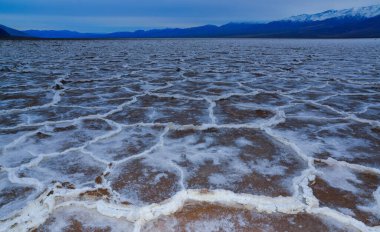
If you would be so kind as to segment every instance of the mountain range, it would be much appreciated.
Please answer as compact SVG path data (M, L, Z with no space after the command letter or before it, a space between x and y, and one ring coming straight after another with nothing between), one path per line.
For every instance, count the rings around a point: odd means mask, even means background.
M1 25L0 26L0 38L34 38L57 39L85 39L96 38L101 39L124 38L215 38L219 37L244 38L380 38L380 4L378 5L341 10L331 10L315 14L305 14L266 23L229 23L221 26L209 25L187 28L177 28L146 30L140 30L132 32L96 33L82 33L73 31L37 30L20 31Z

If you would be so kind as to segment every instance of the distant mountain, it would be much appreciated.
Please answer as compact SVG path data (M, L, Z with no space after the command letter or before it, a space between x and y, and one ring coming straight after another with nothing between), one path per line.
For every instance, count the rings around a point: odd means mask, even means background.
M0 24L0 29L1 29L6 32L9 36L7 37L29 37L31 36L26 33L21 31L8 27L5 26Z
M33 37L40 38L62 38L60 39L69 38L97 38L102 37L103 34L89 33L82 33L74 31L64 30L27 30L23 32Z
M12 36L25 37L66 39L70 38L75 39L90 39L97 38L101 39L124 38L214 38L218 37L225 38L303 38L380 38L380 5L342 10L331 10L316 14L295 16L282 20L265 23L229 23L221 26L209 25L182 29L177 28L146 30L140 30L132 32L117 32L105 34L89 33L81 33L73 31L48 31L30 30L22 32L0 25L0 28L4 30Z
M320 13L307 15L309 14L304 14L296 16L291 17L285 20L302 22L309 21L322 21L327 19L336 18L352 17L365 18L370 18L375 17L380 15L380 5L373 5L373 6L354 8L342 10L330 10Z
M157 37L161 38L176 37L192 37L205 36L206 34L215 33L218 27L213 25L207 25L203 26L183 29L178 28L170 29L157 29L145 31L143 30L139 30L132 32L115 32L106 34L96 33L82 33L74 31L62 30L29 30L23 32L37 38L60 38L64 39L71 38L124 38L150 38Z
M213 25L206 25L204 26L187 28L185 29L176 28L172 29L157 29L145 31L144 30L140 30L133 32L117 32L104 35L105 38L186 38L209 37L217 37L220 33L220 27Z
M0 28L0 38L9 38L10 36L6 31Z
M182 29L168 29L130 32L120 32L102 35L102 38L190 38L214 38L218 37L245 38L369 38L380 37L380 16L369 18L347 16L343 17L332 18L320 21L305 21L301 22L297 21L282 20L263 24L241 23L231 23L217 27L212 25Z

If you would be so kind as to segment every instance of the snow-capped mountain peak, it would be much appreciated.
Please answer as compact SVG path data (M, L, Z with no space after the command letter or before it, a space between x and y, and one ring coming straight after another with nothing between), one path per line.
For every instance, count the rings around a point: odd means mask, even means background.
M371 6L354 8L341 10L330 10L323 12L315 14L304 14L296 16L291 17L284 20L293 21L303 22L306 21L320 21L332 18L352 17L356 17L369 18L374 17L380 15L380 3L379 5L375 5Z

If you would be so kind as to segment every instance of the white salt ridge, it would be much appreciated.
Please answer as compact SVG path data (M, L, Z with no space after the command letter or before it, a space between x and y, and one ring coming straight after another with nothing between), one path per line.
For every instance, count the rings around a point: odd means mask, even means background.
M89 209L96 209L99 214L112 218L122 219L135 224L135 231L139 231L142 225L147 222L158 218L165 215L169 215L181 209L185 203L190 201L213 203L221 204L232 207L239 207L243 206L247 209L254 209L259 212L268 213L273 213L277 212L281 213L294 214L302 212L306 212L317 215L321 215L330 217L346 225L352 226L362 231L378 231L375 227L373 228L367 226L351 217L328 208L310 207L296 200L292 197L278 197L274 198L262 196L256 196L248 194L237 194L229 191L221 190L210 191L206 193L201 190L189 190L181 191L171 198L159 204L154 204L138 208L134 206L124 206L107 203L101 200L96 202L76 201L70 200L84 190L65 190L55 189L55 194L49 196L45 193L35 201L31 202L20 212L18 216L4 222L3 227L0 231L8 231L11 226L18 231L27 231L27 228L32 228L43 222L56 209L63 207L73 206L82 207ZM57 204L56 198L64 202ZM65 200L61 198L69 198Z
M41 109L50 107L56 105L61 100L61 96L63 89L59 89L61 90L52 90L54 94L51 102L40 106L33 106L20 109L1 110L0 109L0 114L5 114L22 112L31 110L36 109ZM60 82L63 78L60 78L55 81L55 85L62 86ZM54 85L53 87L55 87Z

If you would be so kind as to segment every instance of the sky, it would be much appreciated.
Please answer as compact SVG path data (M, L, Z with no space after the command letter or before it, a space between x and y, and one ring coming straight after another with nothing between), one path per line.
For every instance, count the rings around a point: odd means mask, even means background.
M263 22L286 18L294 15L316 13L331 9L341 9L380 4L380 0L0 0L0 24L22 30L32 29L45 30L73 30L83 32L103 32L130 31L141 29L184 27L189 27L209 24L220 25L231 22Z

